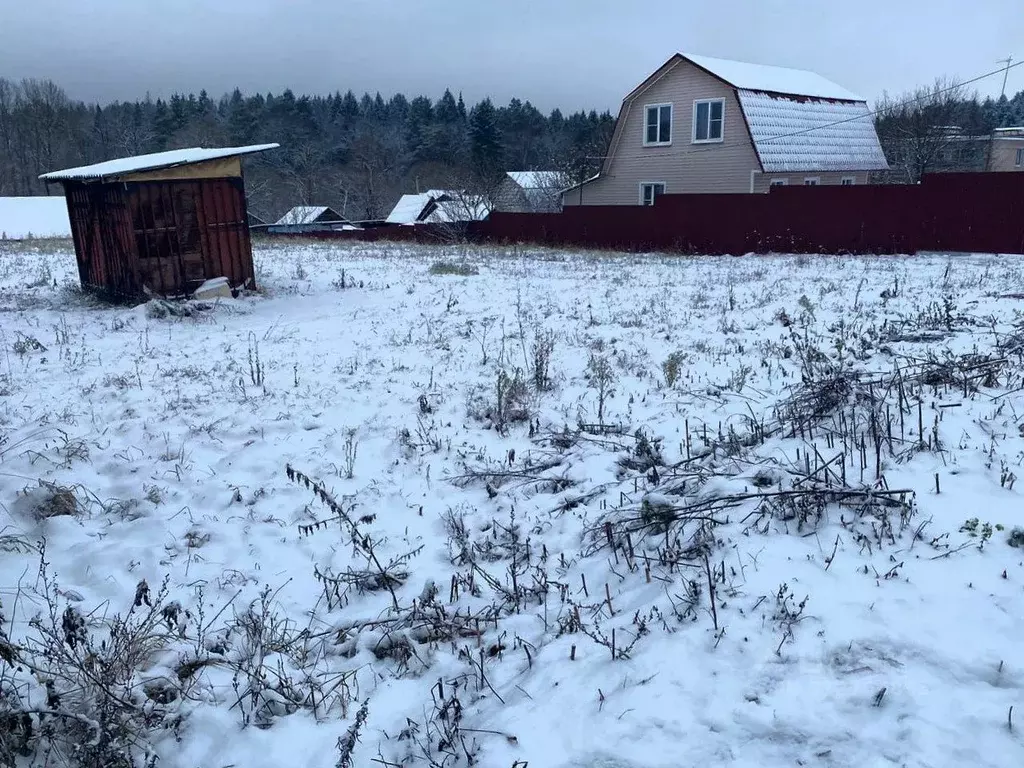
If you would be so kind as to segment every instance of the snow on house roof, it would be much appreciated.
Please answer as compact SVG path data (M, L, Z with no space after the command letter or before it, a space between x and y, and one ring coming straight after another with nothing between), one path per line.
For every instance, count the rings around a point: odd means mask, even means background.
M392 210L386 218L386 223L397 224L412 224L417 222L424 209L432 199L429 193L409 194L402 195Z
M490 206L483 196L468 194L458 190L431 189L423 193L402 195L386 219L388 223L409 225L417 223L452 223L457 221L482 220L490 213Z
M275 222L275 226L288 225L306 225L314 223L326 213L330 216L323 221L329 221L336 222L346 220L327 206L295 206Z
M511 178L515 183L524 189L545 189L560 188L564 183L564 174L556 171L508 171L507 176Z
M260 152L280 147L277 143L237 147L213 148L191 148L174 150L106 161L92 165L51 172L41 175L40 179L46 181L81 180L92 180L123 175L129 173L159 169Z
M765 172L883 170L888 167L866 103L800 99L757 91L739 90L738 96L755 147Z
M427 223L450 223L470 221L480 221L487 218L491 210L491 205L483 195L477 195L458 191L446 193L432 200L437 204L422 220Z
M813 72L774 66L754 64L683 53L683 57L739 89L806 96L810 97L851 101L865 101L862 97Z
M70 222L65 198L56 196L38 196L36 197L0 197L0 240L8 239L17 240L35 238L66 238L71 236Z

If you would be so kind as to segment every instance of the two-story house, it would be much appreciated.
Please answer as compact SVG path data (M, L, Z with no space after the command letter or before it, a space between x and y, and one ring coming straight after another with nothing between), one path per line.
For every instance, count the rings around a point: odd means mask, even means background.
M765 193L774 184L827 185L866 184L869 172L888 168L866 100L813 72L759 65L688 54L676 54L624 98L607 154L598 175L565 191L563 205L650 205L663 193Z

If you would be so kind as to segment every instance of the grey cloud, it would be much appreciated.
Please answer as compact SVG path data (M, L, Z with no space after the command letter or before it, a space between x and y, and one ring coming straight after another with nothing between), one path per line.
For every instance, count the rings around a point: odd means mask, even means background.
M1009 54L1024 57L1024 17L1019 0L865 0L851 4L813 0L724 0L645 3L601 0L347 0L341 3L306 0L97 0L91 4L73 0L0 0L6 6L0 17L0 75L10 78L43 77L57 81L74 97L102 101L204 89L216 96L237 86L246 91L326 92L339 90L438 95L447 87L464 93L469 102L487 95L502 103L515 95L545 109L615 109L623 95L674 51L681 50L728 58L812 69L873 100L885 90L897 93L945 74L964 78L998 66L995 61ZM1009 93L1024 88L1024 66L1010 74ZM998 93L1002 77L994 77L976 86L982 94Z

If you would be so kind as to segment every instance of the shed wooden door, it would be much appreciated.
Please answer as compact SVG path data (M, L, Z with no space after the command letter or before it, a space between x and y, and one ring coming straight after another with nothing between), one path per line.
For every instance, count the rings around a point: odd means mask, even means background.
M168 296L190 294L207 279L225 276L234 286L253 282L253 271L244 200L244 190L241 178L179 180L130 183L133 217L141 283L151 291Z
M195 288L207 279L200 236L196 197L199 192L198 185L184 184L176 184L173 190L174 208L181 273L188 288Z

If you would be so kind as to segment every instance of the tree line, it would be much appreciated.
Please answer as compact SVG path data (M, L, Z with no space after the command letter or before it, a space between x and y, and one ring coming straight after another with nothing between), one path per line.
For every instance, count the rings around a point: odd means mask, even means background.
M91 104L72 99L52 80L11 81L0 78L0 196L46 194L45 185L36 178L43 172L115 158L191 146L244 145L278 141L282 148L246 160L247 188L253 213L273 219L294 205L330 205L351 220L370 219L385 215L401 193L458 185L485 184L507 170L558 170L571 180L582 180L597 170L615 124L610 112L542 113L529 102L514 98L505 106L495 106L489 98L470 106L448 89L439 99L362 94L298 95L291 92L245 95L238 89L215 100L205 92L138 101Z
M514 98L504 107L485 99L471 106L447 89L439 99L371 94L296 95L292 92L245 95L238 88L214 101L206 92L100 105L72 99L50 80L0 81L0 196L46 194L48 190L36 177L43 172L115 158L190 146L240 145L276 141L282 148L246 160L247 188L253 213L272 220L294 205L329 205L353 221L384 216L401 194L435 188L482 186L508 170L558 170L570 181L581 181L598 170L615 124L610 112L542 113L529 102ZM882 96L875 119L879 136L892 169L883 180L912 183L927 171L977 169L984 142L962 141L964 136L987 136L994 128L1024 124L1024 93L984 100L945 79L896 97Z
M947 78L939 78L933 83L896 96L884 94L876 105L876 130L890 168L879 180L900 183L916 183L924 173L948 171L987 171L986 158L992 147L987 139L997 127L1024 126L1024 90L1010 97L978 99L977 94Z

